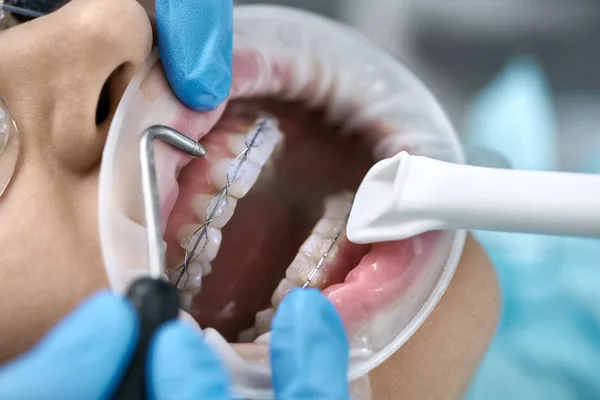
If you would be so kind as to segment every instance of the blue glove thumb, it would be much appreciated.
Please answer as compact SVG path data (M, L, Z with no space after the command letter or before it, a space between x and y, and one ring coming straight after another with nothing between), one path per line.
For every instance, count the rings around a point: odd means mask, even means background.
M216 109L229 95L231 84L233 20L233 0L156 0L157 33L159 50L166 76L177 97L187 106L197 111L208 111Z
M133 351L137 332L137 321L135 313L128 301L107 291L102 291L88 300L58 325L32 350L15 361L0 368L0 399L39 399L43 398L68 399L85 399L94 400L108 397L120 382L120 378L128 364L129 358Z
M332 304L316 289L305 290L295 289L286 296L278 308L272 324L271 343L271 357L275 395L277 400L298 400L309 399L332 400L345 400L350 398L347 377L349 358L349 347L343 322Z
M153 400L187 400L228 400L232 398L229 391L230 384L226 370L217 356L193 329L181 321L173 321L162 326L157 332L151 342L149 351L149 381L153 383L150 392Z

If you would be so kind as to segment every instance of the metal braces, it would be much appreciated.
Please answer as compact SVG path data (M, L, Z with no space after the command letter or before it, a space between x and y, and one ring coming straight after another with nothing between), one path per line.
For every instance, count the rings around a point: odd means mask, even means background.
M185 287L190 278L188 270L190 262L200 255L205 249L208 244L208 228L213 220L221 216L227 204L227 198L230 186L242 177L245 171L244 169L251 151L264 143L262 136L267 125L271 122L271 118L264 118L256 124L255 132L246 137L245 148L235 159L236 163L234 169L231 173L227 171L227 177L225 186L218 191L211 199L207 205L205 221L199 228L195 230L189 238L182 241L182 246L186 249L184 261L173 273L175 287L180 288ZM188 251L187 246L193 239L197 235L192 251ZM182 283L182 281L185 275L185 279Z

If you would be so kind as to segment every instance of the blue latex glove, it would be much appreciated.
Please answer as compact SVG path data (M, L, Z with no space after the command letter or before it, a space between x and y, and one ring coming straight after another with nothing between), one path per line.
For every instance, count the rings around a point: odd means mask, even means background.
M156 10L158 46L166 76L177 97L187 106L198 111L210 111L218 107L228 97L231 85L233 15L233 0L156 0Z
M95 400L109 398L120 382L133 350L137 333L137 323L135 313L128 301L108 292L101 292L90 299L64 320L35 348L24 356L0 369L0 399L35 399L46 398ZM289 294L281 304L274 319L272 338L272 362L274 386L278 400L320 399L325 400L349 399L347 379L348 346L342 322L332 305L316 290L298 290ZM149 353L150 394L152 398L159 400L195 399L222 400L231 399L228 376L219 359L192 328L178 320L162 326L151 342Z

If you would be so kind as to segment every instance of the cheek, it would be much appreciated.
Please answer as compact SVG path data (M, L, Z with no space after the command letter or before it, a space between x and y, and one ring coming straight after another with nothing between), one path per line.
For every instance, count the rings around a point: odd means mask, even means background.
M27 159L0 204L0 242L5 250L0 255L0 329L2 333L2 345L0 349L0 363L10 359L31 347L58 321L69 312L85 297L107 284L101 257L97 231L96 212L96 190L93 179L73 181L59 174L48 175Z

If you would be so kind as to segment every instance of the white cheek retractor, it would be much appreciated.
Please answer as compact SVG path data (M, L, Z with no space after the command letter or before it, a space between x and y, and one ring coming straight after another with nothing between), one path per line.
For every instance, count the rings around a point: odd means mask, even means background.
M357 191L347 226L347 237L355 243L371 243L405 239L428 231L462 229L581 236L600 236L600 175L537 171L522 171L459 165L401 152L395 156L378 162L368 172Z
M234 93L241 97L252 98L272 97L297 100L323 108L329 121L342 123L349 134L375 126L388 136L377 142L373 150L376 157L383 158L404 149L420 154L460 163L464 160L463 150L445 114L427 89L402 65L351 29L315 15L283 7L261 6L236 7L234 18L234 52L243 62L234 68ZM140 166L140 138L147 127L157 125L170 126L187 134L194 129L205 129L206 118L184 107L168 86L156 50L129 84L116 111L105 145L100 174L98 209L102 253L111 288L124 293L137 278L147 276L150 263L148 235L153 226L144 222L143 172ZM459 261L466 238L466 232L448 230L405 244L407 259L398 260L398 265L405 268L405 289L386 300L379 310L369 310L364 322L349 335L350 349L349 383L367 381L367 374L390 357L409 340L430 314L448 286ZM253 344L252 349L266 350L264 359L245 358L214 329L206 328L203 332L204 339L219 355L230 373L235 397L242 399L274 399L267 345ZM157 162L165 161L157 171L173 178L158 181L174 187L175 177L165 155L174 150L157 143ZM244 73L257 67L257 75L249 81L244 80ZM376 294L386 282L375 282L368 290ZM353 389L353 398L368 399L370 393L359 394Z

